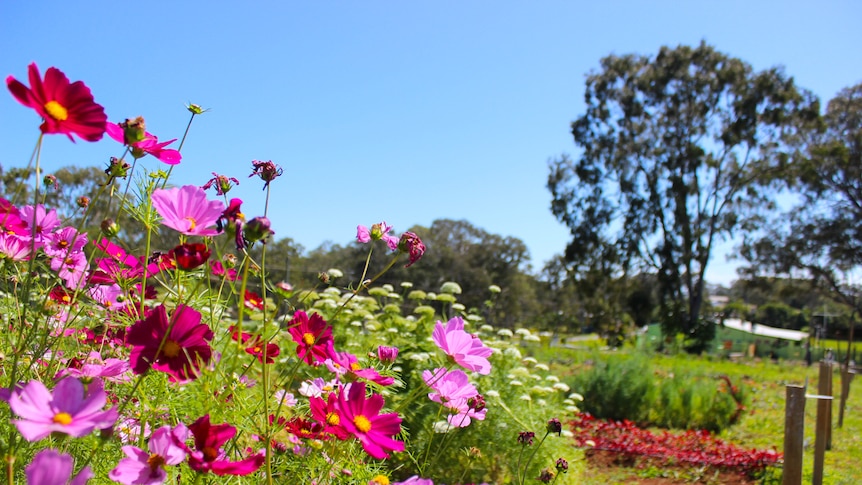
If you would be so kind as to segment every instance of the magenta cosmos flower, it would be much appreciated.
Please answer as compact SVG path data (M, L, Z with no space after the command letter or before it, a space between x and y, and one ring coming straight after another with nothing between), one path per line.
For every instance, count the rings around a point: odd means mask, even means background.
M310 365L316 365L324 362L334 354L332 327L317 313L309 315L302 311L296 311L294 318L288 323L288 331L297 345L297 356Z
M77 475L72 476L73 468L73 458L66 454L62 454L53 449L45 449L36 454L31 462L25 469L28 485L82 485L86 484L88 480L94 476L89 466L85 466Z
M38 441L53 433L58 433L78 437L90 434L93 430L110 428L117 419L117 412L115 408L103 410L106 403L106 396L100 380L94 380L89 385L89 389L85 392L84 386L79 380L72 378L65 378L55 385L53 395L40 381L32 381L10 397L9 404L13 412L22 419L13 421L21 434L27 441Z
M395 482L391 485L434 485L434 482L430 479L424 479L415 475L402 482Z
M367 453L377 459L389 458L388 450L397 451L404 451L404 443L391 438L400 433L401 418L395 413L379 414L384 404L384 398L376 393L366 398L365 382L356 382L351 384L346 393L343 388L338 396L337 408L339 416L338 424L358 439Z
M107 117L102 106L96 103L89 88L81 80L71 83L63 72L54 67L48 68L43 81L36 63L31 63L28 68L29 88L10 75L6 80L8 89L20 103L35 110L45 120L39 128L44 134L60 133L65 134L74 142L73 134L87 141L97 141L101 139L105 131Z
M174 149L165 149L166 146L177 140L175 139L165 142L159 142L157 137L146 131L144 137L140 141L134 142L129 145L135 158L141 158L147 154L151 155L162 162L171 165L179 164L182 158L180 152ZM121 143L126 144L126 137L125 132L120 123L107 123L106 128L107 134L113 139Z
M163 189L154 190L151 198L153 206L163 219L163 224L183 234L193 236L211 236L219 234L219 230L209 228L216 225L224 210L224 203L220 201L211 201L207 199L206 192L199 187L192 185L187 185L179 188Z
M109 478L114 481L126 485L155 485L162 484L167 478L167 474L164 469L164 465L177 465L183 462L187 455L184 444L188 437L189 431L187 427L181 423L177 427L163 426L153 432L149 439L148 444L149 453L135 446L123 446L122 450L126 455L109 474Z
M189 426L194 437L195 451L189 450L189 467L193 470L204 473L211 472L217 475L247 475L256 471L264 463L264 456L260 454L255 454L239 461L229 461L222 449L223 445L235 436L236 428L228 424L211 425L208 413Z
M493 351L482 343L480 339L463 330L464 323L462 317L454 317L448 321L445 326L438 321L432 333L432 339L454 362L466 369L485 375L490 374L491 366L487 358Z
M196 378L202 365L208 364L212 356L212 349L208 343L214 335L211 329L205 324L201 323L201 314L192 308L182 304L177 307L169 321L164 305L157 306L144 320L139 320L127 330L127 343L133 347L130 356L131 365L135 374L142 374L151 368L169 374L171 381L183 381ZM159 352L159 348L164 338L164 344Z

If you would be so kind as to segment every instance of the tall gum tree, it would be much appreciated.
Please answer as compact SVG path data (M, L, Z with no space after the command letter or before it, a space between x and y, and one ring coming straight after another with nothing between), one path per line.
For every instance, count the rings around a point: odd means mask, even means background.
M573 262L587 261L597 253L613 260L621 272L655 272L660 317L665 335L686 334L696 351L712 338L714 326L700 318L704 297L705 274L715 243L745 227L743 213L771 206L773 202L761 183L771 179L768 174L785 166L791 141L799 139L798 120L817 116L817 99L796 86L780 67L755 73L751 66L702 43L697 47L664 47L653 57L638 55L609 56L601 59L601 69L587 76L585 96L586 112L572 123L572 135L581 155L576 159L565 156L549 162L548 188L552 195L551 212L570 229L572 238L566 249L566 258Z
M829 103L825 113L816 125L817 129L808 131L803 150L798 151L789 169L781 175L788 189L799 195L799 203L764 226L765 230L756 237L747 238L743 247L743 255L750 263L749 272L756 274L801 276L808 279L836 301L848 305L858 312L862 312L862 302L859 298L858 272L862 266L862 83L840 91ZM855 273L856 281L851 281Z

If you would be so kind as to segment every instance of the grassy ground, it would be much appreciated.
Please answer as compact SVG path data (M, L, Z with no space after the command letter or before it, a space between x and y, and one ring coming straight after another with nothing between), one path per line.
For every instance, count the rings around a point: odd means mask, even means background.
M749 389L750 403L740 422L721 434L721 438L744 447L783 450L785 386L791 384L808 385L808 394L817 394L818 368L816 364L809 368L803 364L763 361L732 362L687 356L672 357L657 355L651 359L657 369L668 370L700 366L715 374L727 374L735 382L744 382ZM833 410L832 450L826 452L823 484L850 485L862 483L862 394L862 375L851 386L842 428L836 428L839 413L837 397ZM718 483L711 471L695 470L686 473L675 470L604 468L586 466L577 471L580 476L572 482L587 485L606 485L620 483L671 483L674 476L682 483ZM803 468L803 483L811 483L813 472L813 449L815 438L816 400L807 400L805 411L805 452ZM596 353L567 349L535 349L538 354L553 354L558 366L558 373L573 372L584 359L595 358ZM836 365L833 387L837 396L840 389L840 376ZM770 483L780 483L781 470L776 470ZM668 481L656 481L656 477L663 477Z

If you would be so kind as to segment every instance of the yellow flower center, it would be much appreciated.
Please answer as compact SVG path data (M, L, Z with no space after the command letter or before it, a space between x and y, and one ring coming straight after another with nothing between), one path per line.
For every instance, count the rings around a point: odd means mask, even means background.
M177 343L171 340L167 340L164 345L162 349L162 355L169 358L173 358L180 354L181 348Z
M389 479L385 476L381 475L377 475L372 479L372 483L374 483L378 485L390 485L390 483Z
M64 425L68 425L72 422L72 418L70 414L65 412L61 412L56 414L53 418L53 422L59 424Z
M188 231L193 231L196 227L197 223L195 219L192 217L189 216L184 218L189 221L189 226Z
M46 112L53 118L58 121L63 121L67 120L68 116L68 112L66 108L56 101L53 100L48 102L44 106Z
M337 413L331 412L326 414L326 423L332 426L336 426L340 424L340 417Z
M354 417L353 422L356 427L360 432L367 433L371 428L371 422L363 415L358 415Z
M166 462L165 458L158 454L152 453L147 460L147 463L150 469L154 471L164 466Z
M309 346L314 344L316 339L315 338L313 334L307 332L303 334L302 339L305 344Z
M350 364L350 367L352 371L356 371L361 369L361 366L356 362Z
M65 240L62 240L58 242L58 246L61 248L65 248L67 247L69 243Z

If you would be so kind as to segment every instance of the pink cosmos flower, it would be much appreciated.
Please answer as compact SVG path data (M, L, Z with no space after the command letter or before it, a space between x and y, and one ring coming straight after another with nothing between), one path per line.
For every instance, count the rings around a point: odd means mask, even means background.
M428 393L429 399L442 404L450 413L447 417L449 423L454 427L468 427L473 419L484 420L486 412L483 404L480 408L472 404L477 400L478 392L473 384L469 383L468 377L462 370L455 370L447 372L445 368L439 368L432 372L427 370L423 372L423 380L436 392Z
M239 461L228 461L222 446L236 435L236 428L228 424L211 425L208 413L189 426L194 438L195 450L186 449L189 453L189 467L193 470L205 473L212 472L217 475L247 475L256 471L264 463L264 455L257 453Z
M64 227L51 234L43 249L46 254L53 257L64 257L70 253L81 252L88 241L87 234L79 234L75 228L69 227Z
M32 461L25 469L28 485L83 485L94 476L89 466L85 466L77 475L72 476L73 468L73 458L69 455L60 453L53 449L44 449L35 455Z
M462 317L454 317L448 321L445 326L438 321L432 333L432 339L454 362L468 370L475 371L483 375L490 374L491 366L487 358L493 353L492 349L484 346L480 339L463 330L464 323Z
M168 476L164 469L164 465L176 465L185 461L186 455L184 442L188 439L189 429L181 423L176 427L162 426L151 434L148 444L149 454L136 446L123 446L122 450L126 455L109 474L109 478L125 485L158 485L164 483Z
M48 68L43 81L36 63L31 63L28 68L29 88L10 75L6 80L8 88L17 101L25 106L33 108L43 119L40 129L44 134L59 133L65 134L74 142L73 134L87 141L98 141L103 136L107 119L103 107L95 102L90 90L81 80L71 83L63 72L53 67Z
M14 234L22 236L27 234L26 225L21 219L19 209L4 198L0 197L0 227L3 233Z
M173 382L193 379L197 377L201 365L207 365L212 357L212 349L208 343L214 335L211 329L205 324L201 323L201 314L191 307L179 304L169 321L164 305L159 305L143 320L139 320L127 330L126 342L133 347L129 357L135 374L142 374L151 368L168 374ZM164 338L164 345L159 349Z
M391 250L397 250L398 246L399 238L388 234L392 227L388 225L384 220L382 222L372 225L370 229L362 225L357 225L357 241L364 244L372 241L383 240Z
M95 429L105 429L111 427L117 419L117 412L115 408L103 410L106 403L106 396L100 380L92 380L86 393L83 384L75 378L65 378L55 385L53 395L40 381L32 381L10 397L9 403L11 410L21 418L13 421L23 437L29 441L38 441L55 432L76 437L88 435Z
M93 351L88 356L86 362L78 368L71 367L62 370L57 374L56 378L60 378L68 376L79 378L83 378L89 380L93 378L101 378L107 381L122 382L126 382L130 380L128 373L130 369L129 361L113 358L108 358L103 360L99 352Z
M213 236L219 234L218 230L208 228L215 225L222 215L224 208L224 203L217 200L211 201L207 199L206 192L199 187L192 185L187 185L180 188L162 189L154 190L151 198L153 206L162 217L162 224L183 234L191 236Z
M166 164L173 165L179 164L182 158L179 151L172 149L163 148L177 140L175 139L165 142L159 143L157 137L148 132L145 132L143 139L137 142L131 143L130 147L134 158L142 158L144 155L149 154ZM106 132L111 138L126 145L125 132L120 123L106 123Z
M4 232L0 232L0 255L13 261L24 261L29 260L31 253L31 244L25 239L14 234L8 234Z
M302 382L298 391L302 395L308 397L321 397L322 394L331 392L338 387L338 382L337 378L327 382L327 381L322 378L313 378L315 379Z
M44 205L39 204L35 206L25 206L20 209L21 219L26 225L27 233L26 237L32 237L35 242L37 247L42 247L45 242L49 240L54 230L62 224L54 208L46 212Z
M430 479L425 479L421 478L415 475L404 481L400 482L395 482L391 485L434 485L434 482Z
M100 305L108 311L118 311L127 305L129 301L125 296L125 292L115 283L110 285L95 285L90 287L87 291L88 295Z
M310 317L304 311L297 311L292 319L288 324L288 331L297 345L297 356L311 366L322 363L334 353L332 330L331 326L317 313L313 313Z
M324 362L328 369L336 374L340 378L346 378L349 380L354 380L358 378L369 380L383 386L388 386L394 383L395 378L388 376L382 376L373 368L364 368L359 364L356 356L348 352L332 352L331 357Z
M377 393L366 398L365 383L360 381L350 385L346 392L343 388L338 397L337 409L339 416L339 424L360 441L364 450L371 456L377 459L389 458L388 450L399 451L404 451L404 443L391 438L400 433L401 418L395 413L379 414L384 404L384 398Z
M445 368L437 368L433 373L428 370L423 371L422 375L424 382L436 392L427 394L430 400L440 403L444 403L448 401L459 399L468 399L477 395L478 392L474 385L470 383L467 375L462 370L455 370L447 372Z

